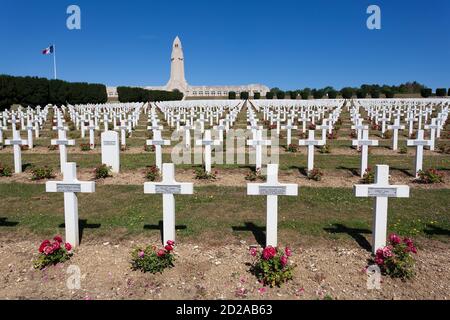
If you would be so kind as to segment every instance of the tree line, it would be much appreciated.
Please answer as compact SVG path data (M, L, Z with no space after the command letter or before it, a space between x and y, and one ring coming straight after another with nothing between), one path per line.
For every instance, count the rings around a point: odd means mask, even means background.
M142 88L132 87L118 86L117 90L119 102L137 102L160 101L166 101L181 100L184 94L177 90L170 91L158 90L149 90Z
M276 87L271 89L265 96L266 99L287 99L285 98L294 99L308 99L312 97L315 99L320 99L324 98L335 99L340 96L346 99L350 99L354 97L361 99L364 98L393 98L397 94L419 94L423 97L427 98L433 96L433 90L415 81L406 83L398 86L378 85L372 85L364 84L360 87L347 87L337 90L330 86L320 89L314 89L308 88L289 91L284 91ZM435 90L434 96L441 97L450 96L450 89L443 88L439 88ZM247 92L240 92L240 99L245 99L250 94ZM229 92L229 99L236 99L236 92ZM255 99L261 99L261 94L256 92L253 97Z
M105 85L101 84L77 83L65 82L67 81L35 77L20 77L5 75L0 75L0 109L8 108L13 104L19 104L25 106L44 106L48 104L59 105L68 104L107 103L107 94Z

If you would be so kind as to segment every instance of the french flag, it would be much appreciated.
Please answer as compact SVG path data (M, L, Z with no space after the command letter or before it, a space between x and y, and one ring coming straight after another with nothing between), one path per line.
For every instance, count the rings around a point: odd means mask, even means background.
M54 52L54 46L52 45L48 47L42 51L42 54L46 55L50 54Z

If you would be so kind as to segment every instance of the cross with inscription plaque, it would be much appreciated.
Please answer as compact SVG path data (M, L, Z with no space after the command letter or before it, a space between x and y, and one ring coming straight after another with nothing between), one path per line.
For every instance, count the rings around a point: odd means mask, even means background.
M66 235L66 241L75 247L79 245L78 208L78 199L76 193L91 193L95 192L95 182L86 182L77 180L77 174L76 163L65 163L64 170L63 181L50 181L46 182L46 192L63 192L64 194L65 231Z
M155 158L156 156L155 163L157 167L157 168L161 170L162 164L162 146L166 145L166 146L170 145L170 140L166 140L162 139L161 131L159 130L153 130L153 139L151 140L147 140L146 143L149 147L151 145L155 146Z
M411 146L416 147L415 168L415 174L417 179L419 177L418 172L422 170L423 166L423 152L424 146L431 146L433 141L429 140L425 140L424 137L424 131L422 130L418 130L417 135L417 139L412 140L414 139L407 140L407 146Z
M388 202L388 198L409 198L409 186L405 185L389 185L389 165L377 165L376 169L375 184L366 185L354 185L354 195L357 197L375 197L373 216L372 237L372 252L375 254L377 250L386 246L387 222Z
M307 156L308 157L307 164L307 168L308 172L314 169L314 149L316 145L319 146L325 145L325 141L321 140L316 140L315 137L315 131L313 130L309 130L309 134L308 139L304 140L299 140L299 146L306 146L308 147Z
M352 145L361 147L361 157L360 174L361 178L363 177L368 166L368 147L371 146L378 146L379 144L378 140L369 140L369 131L367 130L363 130L363 135L362 139L352 140Z
M298 184L283 184L278 182L278 164L268 164L267 169L267 183L251 183L247 184L247 195L263 195L267 196L267 208L266 217L267 221L266 230L266 246L277 247L277 237L278 215L278 196L298 196Z
M51 141L51 145L57 145L59 146L60 158L60 169L62 173L64 172L65 164L67 161L67 146L74 146L75 144L75 140L70 140L66 138L66 131L64 130L58 130L58 139L52 139Z
M5 145L13 145L15 174L16 173L21 173L22 171L21 150L21 146L23 145L27 145L27 141L21 139L20 134L18 130L14 130L13 133L13 139L9 139L5 140Z
M193 194L193 183L180 183L175 180L175 171L173 163L164 163L162 171L162 182L148 182L144 183L144 194L163 194L163 243L166 244L168 240L175 241L176 230L175 229L175 201L174 194Z

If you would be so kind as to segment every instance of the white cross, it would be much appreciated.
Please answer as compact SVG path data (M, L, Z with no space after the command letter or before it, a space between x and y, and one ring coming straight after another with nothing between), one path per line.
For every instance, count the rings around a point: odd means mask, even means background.
M50 181L46 182L46 192L63 192L64 194L65 231L66 235L66 242L68 242L75 247L79 245L78 208L78 202L77 193L91 193L95 192L95 182L90 182L79 181L77 178L77 174L76 163L65 163L63 173L64 171L63 181Z
M3 131L8 129L7 128L7 127L2 125L0 122L0 143L2 146L4 142Z
M130 127L125 124L125 121L121 120L120 122L120 126L118 128L121 132L121 144L124 148L126 145L126 130Z
M405 126L404 125L400 125L400 119L398 118L396 118L394 122L394 125L388 125L388 130L393 130L394 134L393 135L392 146L392 150L397 150L398 148L398 131L400 130L404 130L405 128Z
M163 194L163 243L166 244L168 240L175 241L176 232L175 227L175 201L174 194L193 194L193 183L180 183L175 180L175 171L173 163L164 163L162 173L162 182L148 182L144 183L144 194Z
M367 130L369 129L368 125L363 125L363 120L361 119L357 119L356 124L356 125L351 126L351 129L356 130L357 134L357 140L361 140L362 136L363 130ZM359 151L360 150L360 146L357 146L357 150Z
M66 131L62 130L58 130L58 139L52 139L51 141L51 145L57 145L59 146L60 158L60 167L62 174L64 171L65 164L67 161L67 147L65 146L74 146L75 144L75 140L70 140L66 138Z
M440 127L437 123L437 118L433 118L431 121L431 124L427 125L425 125L424 129L430 130L430 137L431 143L430 150L433 151L435 150L435 144L436 134L436 130Z
M34 125L33 127L32 123L28 117L27 119L27 127L26 125L27 133L28 145L29 149L33 149L33 133Z
M415 116L413 111L412 111L408 113L408 118L407 116L406 121L408 121L408 127L409 133L408 131L408 136L411 136L413 132L414 126L414 122L418 120L417 119Z
M314 169L314 150L315 146L320 146L325 145L325 141L321 140L315 140L315 131L313 130L309 130L309 132L308 139L299 140L299 146L307 146L308 148L307 155L308 159L307 163L308 172Z
M298 184L283 184L278 182L278 164L268 164L267 169L267 183L255 183L247 184L247 195L267 195L267 200L266 217L267 221L266 226L266 246L277 247L277 237L278 215L278 196L298 196Z
M95 125L93 120L90 120L89 122L89 126L87 127L89 130L90 148L92 151L95 147L95 130L98 130L99 128L99 127Z
M322 131L322 139L326 145L326 133L331 127L332 129L332 125L328 124L328 120L323 118L322 125L318 126L317 129L321 129Z
M262 167L262 146L270 146L272 141L268 140L264 140L262 137L262 130L257 130L256 133L256 137L254 137L254 139L246 141L248 146L253 146L255 149L255 158L256 171L260 170Z
M378 140L369 140L369 131L367 130L363 130L363 135L362 139L352 140L352 145L355 146L359 146L362 148L361 153L361 161L360 170L361 170L360 174L361 178L363 177L368 166L368 147L371 146L378 146L379 144Z
M190 131L192 127L188 124L187 124L184 126L180 128L184 131L185 149L189 149L191 145L191 138Z
M204 155L205 169L206 173L211 173L211 153L212 149L211 147L212 145L217 146L221 145L219 140L212 140L211 135L211 131L209 130L205 130L204 136L203 140L196 140L196 145L199 146L205 145Z
M21 150L21 145L27 145L27 141L26 140L22 140L20 136L20 132L18 130L14 130L13 133L13 139L11 140L9 139L5 140L5 145L13 145L15 174L16 173L21 173L22 171Z
M291 143L291 130L296 130L298 127L294 125L292 125L292 121L289 119L287 123L287 125L281 127L281 129L286 130L287 130L287 145L288 147Z
M386 246L387 222L388 202L388 198L409 198L409 186L405 185L389 185L389 166L385 165L377 165L376 170L375 183L370 185L354 185L354 195L357 197L375 197L372 232L372 252L375 254L377 250Z
M219 135L219 141L223 142L223 131L224 131L226 127L223 123L223 120L220 120L219 123L219 125L213 127L214 130L218 131Z
M147 145L151 145L155 146L155 155L156 159L155 162L157 167L161 170L162 164L162 150L161 146L166 145L170 145L170 140L163 140L162 138L161 131L157 130L153 130L153 139L151 140L147 140Z
M424 146L431 146L432 143L431 140L425 140L424 137L424 131L422 130L418 130L417 135L417 139L411 139L407 140L407 146L412 146L416 147L415 168L415 175L417 179L419 177L418 172L422 170L423 166L423 152Z

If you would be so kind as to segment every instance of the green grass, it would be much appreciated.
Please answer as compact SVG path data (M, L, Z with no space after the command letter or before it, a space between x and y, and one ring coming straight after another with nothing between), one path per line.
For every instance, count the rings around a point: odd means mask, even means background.
M335 188L311 188L301 187L298 197L279 197L279 229L284 241L294 240L299 236L353 239L357 233L370 237L373 199L360 199L353 196L351 189ZM176 196L176 222L180 227L179 236L189 238L201 238L211 233L215 236L254 237L252 231L258 233L264 232L266 197L246 196L246 188L220 187L195 187L195 195ZM158 195L143 195L143 186L97 186L95 194L79 194L79 218L88 222L83 234L92 236L99 235L115 235L159 234L159 222L162 218L162 197ZM0 210L0 231L27 230L40 235L49 235L63 232L60 225L64 223L63 194L45 193L44 185L24 184L0 184L0 192L2 199ZM432 237L447 241L450 230L450 217L448 213L450 190L412 190L410 199L390 199L388 216L389 230L403 235ZM354 231L347 229L363 229Z

